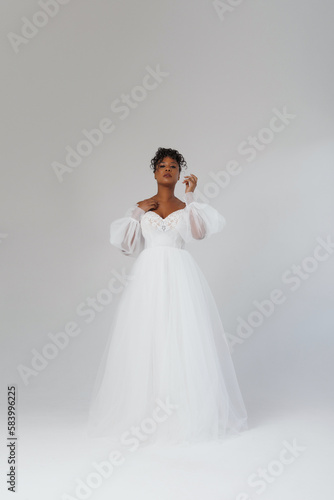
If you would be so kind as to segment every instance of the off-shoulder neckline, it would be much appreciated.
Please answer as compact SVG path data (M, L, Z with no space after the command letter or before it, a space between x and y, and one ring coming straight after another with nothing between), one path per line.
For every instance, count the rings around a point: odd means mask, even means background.
M179 212L185 210L186 207L184 207L184 208L176 210L172 212L164 218L160 216L157 212L151 211L145 212L147 213L151 213L157 215L161 220L165 220L167 219L173 214L177 212Z

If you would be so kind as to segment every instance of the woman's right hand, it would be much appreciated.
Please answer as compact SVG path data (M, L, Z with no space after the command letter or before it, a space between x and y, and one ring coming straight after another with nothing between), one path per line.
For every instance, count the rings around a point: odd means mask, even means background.
M153 197L144 200L137 203L138 208L139 207L146 212L152 209L154 210L158 208L159 204L159 202L157 202Z

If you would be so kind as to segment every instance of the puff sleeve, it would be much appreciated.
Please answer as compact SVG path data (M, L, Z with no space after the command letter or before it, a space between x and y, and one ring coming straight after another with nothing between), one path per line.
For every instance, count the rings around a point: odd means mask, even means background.
M128 256L135 256L139 254L144 247L145 240L144 240L141 229L140 221L145 212L145 211L136 205L132 205L126 212L123 217L113 221L110 226L110 243L117 248L122 251L122 253Z
M186 204L186 206L182 213L177 228L184 241L189 242L194 240L207 238L216 233L222 230L226 223L225 218L213 207L206 203L197 201L194 192L186 192L183 198Z

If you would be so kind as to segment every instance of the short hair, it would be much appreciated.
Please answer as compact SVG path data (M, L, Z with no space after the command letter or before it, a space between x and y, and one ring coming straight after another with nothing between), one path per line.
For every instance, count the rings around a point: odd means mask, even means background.
M164 158L168 156L177 162L179 166L180 173L182 169L186 169L187 165L186 161L181 153L179 153L176 149L166 148L159 147L159 148L155 154L154 158L151 159L150 166L152 169L154 173L158 164Z

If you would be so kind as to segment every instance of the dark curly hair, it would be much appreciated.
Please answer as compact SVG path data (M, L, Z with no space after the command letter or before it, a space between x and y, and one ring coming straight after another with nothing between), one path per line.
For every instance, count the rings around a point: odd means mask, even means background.
M150 168L152 168L154 173L156 170L157 164L165 157L167 156L178 162L180 173L182 169L186 169L187 168L187 164L182 154L180 154L177 150L169 148L165 148L159 147L155 155L152 159L150 163Z

